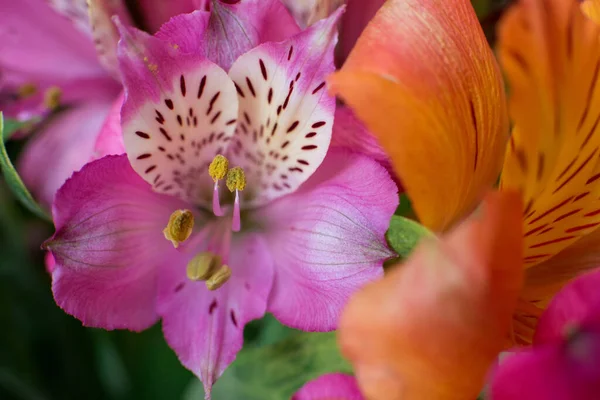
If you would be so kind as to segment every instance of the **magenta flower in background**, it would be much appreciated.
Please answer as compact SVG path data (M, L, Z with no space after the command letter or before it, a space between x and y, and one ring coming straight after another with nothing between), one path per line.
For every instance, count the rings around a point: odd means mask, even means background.
M127 155L107 156L87 164L59 189L52 209L57 233L45 244L57 262L52 269L52 289L58 305L88 326L141 331L162 318L164 336L185 366L202 379L208 397L213 384L242 347L244 324L269 312L287 326L310 331L333 330L345 301L358 287L383 275L382 262L394 254L387 248L384 235L398 203L397 188L385 168L371 157L331 144L336 100L326 92L325 77L334 70L333 53L336 42L336 27L341 11L301 32L278 0L249 0L234 4L214 3L211 13L198 11L171 19L154 37L132 28L121 27L119 58L126 94L120 120Z
M95 0L91 2L93 24L90 20L87 0L0 0L0 14L2 18L0 29L0 108L6 117L22 120L46 116L59 111L43 124L38 135L28 143L18 164L18 168L26 184L43 204L50 205L56 191L74 171L78 170L91 158L97 136L111 107L122 88L119 79L115 50L118 37L110 21L110 15L118 15L125 21L131 21L122 0ZM170 1L142 0L139 7L144 11L142 23L154 30L173 15L194 10L196 6L205 7L205 0L176 0Z
M340 373L327 374L307 383L293 396L291 400L365 400L360 391L356 380L352 375L348 375Z
M557 294L539 321L532 347L506 355L502 360L493 375L489 390L489 396L495 400L537 399L544 400L590 400L598 398L600 390L600 271L596 270L580 277L569 284Z

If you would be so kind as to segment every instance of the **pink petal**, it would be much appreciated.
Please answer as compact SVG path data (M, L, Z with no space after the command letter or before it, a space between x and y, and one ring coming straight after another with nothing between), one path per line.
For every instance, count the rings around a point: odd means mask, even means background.
M111 18L116 15L126 24L132 25L124 0L88 0L89 10L89 18L91 22L92 34L100 62L113 77L119 79L120 75L118 68L117 53L117 45L119 38L118 30Z
M293 396L291 400L363 400L364 398L360 392L356 380L353 376L339 373L331 373L320 377L307 383Z
M325 157L330 144L335 108L335 98L326 92L325 77L336 69L333 64L333 51L337 40L336 23L342 13L341 9L328 19L318 22L308 29L284 42L263 44L238 58L231 68L229 75L236 85L239 103L238 125L234 142L228 154L234 164L244 168L250 187L259 188L244 204L253 206L262 205L295 190L314 173Z
M100 101L98 102L91 102L72 109L68 109L50 120L40 133L27 144L22 155L18 161L17 167L26 185L39 201L49 206L52 202L55 194L59 187L75 172L91 159L96 138L110 107L110 101Z
M209 291L203 282L192 282L187 279L185 269L179 269L167 264L160 271L158 309L163 321L163 330L167 341L177 354L182 364L188 368L203 381L206 393L210 394L212 385L235 358L243 343L243 330L246 323L264 315L273 276L272 262L265 244L261 238L255 235L233 238L229 262L233 274L225 285L214 291Z
M566 329L577 327L591 318L596 317L600 321L600 268L581 276L563 288L553 299L538 323L534 339L534 344L541 344L554 341L564 337Z
M148 31L152 33L158 31L159 28L172 17L182 14L191 12L199 7L203 1L195 0L171 0L167 1L163 0L140 0L138 3L143 13L145 25Z
M331 147L335 147L344 148L351 151L368 156L373 159L381 163L392 174L392 168L390 159L373 134L366 128L362 122L357 119L351 110L347 107L337 107L335 114L331 143Z
M394 254L386 247L385 235L390 219L398 204L397 188L387 172L380 164L366 157L332 149L323 164L311 178L295 193L282 198L259 210L258 214L268 228L267 242L273 255L276 272L273 291L269 301L269 311L285 324L297 328L310 331L321 331L335 329L341 311L350 295L366 283L383 276L382 262Z
M233 84L225 72L217 65L200 56L192 54L183 54L168 43L133 29L123 28L119 51L126 96L121 115L124 141L128 156L135 171L159 193L166 193L186 199L198 204L210 203L213 183L208 173L208 166L216 154L224 153L228 142L233 134L237 117L237 94Z
M105 72L98 62L92 40L76 28L68 19L54 11L45 1L33 0L21 0L15 1L5 0L0 3L0 15L2 15L2 25L0 29L0 69L11 72L12 77L21 83L30 82L34 83L43 82L63 82L79 78L87 78L104 76Z
M54 203L53 214L56 230L54 236L45 243L45 248L53 253L56 263L52 270L52 288L57 304L68 313L81 320L84 325L109 329L124 328L138 331L147 328L158 319L155 306L157 284L156 279L157 268L164 264L176 267L181 256L163 236L162 231L174 210L187 206L173 198L156 194L131 168L125 155L106 157L88 164L65 183L58 192ZM185 263L181 262L181 268L185 270Z
M342 21L340 29L339 64L340 66L345 61L360 35L369 22L385 2L385 0L347 0L347 12Z
M107 117L104 122L95 142L94 149L93 159L98 159L108 155L118 155L126 153L121 126L121 110L124 100L124 93L121 93L115 101L112 106Z
M541 346L532 350L515 353L504 358L497 370L488 391L488 395L495 400L518 400L522 399L541 400L573 400L596 399L600 389L600 325L597 324L592 330L578 333L573 337L563 342L559 341Z
M271 41L278 42L286 39L299 32L298 27L291 16L279 0L243 0L230 5L223 1L214 1L210 16L204 12L196 12L187 16L179 16L173 19L163 26L157 36L162 39L178 45L185 52L191 53L200 51L209 59L227 71L238 57L262 43Z

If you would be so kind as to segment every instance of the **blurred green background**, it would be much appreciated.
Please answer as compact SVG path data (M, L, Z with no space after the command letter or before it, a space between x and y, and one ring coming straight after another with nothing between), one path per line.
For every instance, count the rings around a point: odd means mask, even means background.
M159 324L141 334L124 331L107 332L102 330L83 328L80 322L64 313L54 302L50 288L50 278L45 269L40 244L53 233L53 227L34 216L17 202L0 175L0 400L64 400L179 399L190 400L203 398L201 387L191 373L180 365L175 355L165 343ZM305 380L331 370L350 371L348 367L335 351L335 337L331 334L299 334L278 324L272 317L268 316L263 320L252 323L245 329L246 346L234 364L216 386L214 396L215 400L283 399ZM472 0L490 41L494 40L494 28L502 9L508 2L503 0ZM11 159L16 159L22 146L21 142L10 142L6 146ZM269 397L260 394L266 386L276 388ZM265 348L261 346L281 341L284 337L289 339L281 344ZM297 372L299 368L310 371L304 376L299 376ZM286 369L286 365L295 365L295 369Z

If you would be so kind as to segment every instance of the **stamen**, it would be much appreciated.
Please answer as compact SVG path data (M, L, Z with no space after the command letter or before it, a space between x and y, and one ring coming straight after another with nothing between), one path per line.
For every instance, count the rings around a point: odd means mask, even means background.
M235 190L235 196L233 213L232 226L232 230L236 232L240 231L241 227L240 210L240 203L239 192L244 190L246 184L245 173L241 167L235 167L230 170L227 175L227 179L226 184L229 190L232 192Z
M229 266L223 265L206 281L206 287L210 290L216 290L222 286L228 281L231 276L232 272Z
M163 231L165 238L173 243L173 246L176 248L183 242L189 238L193 230L194 224L194 217L191 211L187 210L177 210L171 214L167 227Z
M54 86L47 89L44 94L44 104L48 109L53 110L57 109L59 107L62 94L62 90L58 87Z
M212 203L213 209L213 213L217 216L222 216L223 212L220 206L219 193L219 187L218 182L227 176L229 163L227 158L220 154L215 156L213 160L209 166L209 174L214 182L213 199Z
M187 268L187 275L188 279L195 281L206 280L210 278L213 274L221 265L221 257L209 252L204 252L197 255L188 263Z
M26 83L19 87L18 92L19 97L21 98L25 98L29 97L33 95L37 92L37 88L38 89L36 85L32 83Z

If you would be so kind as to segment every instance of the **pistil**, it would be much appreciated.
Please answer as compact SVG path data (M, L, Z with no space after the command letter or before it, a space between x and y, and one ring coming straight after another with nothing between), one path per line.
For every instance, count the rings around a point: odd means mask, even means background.
M232 230L236 232L240 231L241 227L240 210L240 203L239 192L244 190L246 184L245 173L241 167L235 167L228 171L226 184L228 188L231 192L235 192L235 196L233 212L232 226Z
M214 182L213 197L212 201L213 213L217 216L223 216L224 214L222 210L220 205L219 194L219 181L225 178L228 172L228 168L229 164L227 158L220 154L215 156L209 167L209 174Z

